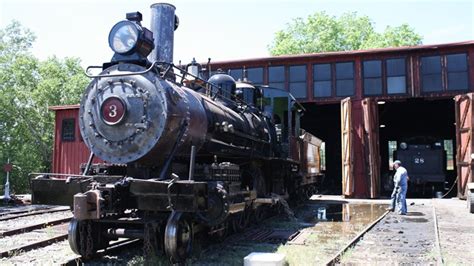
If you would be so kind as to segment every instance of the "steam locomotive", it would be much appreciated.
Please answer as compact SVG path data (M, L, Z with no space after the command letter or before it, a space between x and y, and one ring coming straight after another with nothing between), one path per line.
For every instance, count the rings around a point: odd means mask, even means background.
M393 155L397 160L401 160L409 174L411 183L410 190L411 193L419 193L424 194L430 191L434 195L435 191L441 191L445 189L445 183L447 180L447 155L442 140L434 140L423 138L414 138L401 142L397 150L395 150Z
M130 13L112 28L109 35L109 45L115 53L110 62L104 63L98 75L89 74L94 67L89 67L86 72L92 79L84 93L80 104L79 123L82 138L92 152L82 175L70 175L66 180L54 178L54 174L42 175L32 179L33 202L45 204L67 203L73 207L74 217L69 226L69 242L72 250L85 258L93 256L98 250L108 247L110 242L122 237L144 239L144 250L155 253L162 251L174 262L180 262L190 255L194 234L199 232L221 238L230 227L236 232L247 226L253 215L257 220L265 206L276 204L278 197L294 199L311 195L323 178L320 168L320 152L321 140L300 128L300 118L305 109L286 91L263 86L255 86L248 82L236 82L231 76L221 73L210 76L208 80L202 78L204 71L199 64L193 63L184 68L173 65L173 34L178 25L174 6L167 4L153 4L152 9L152 26L150 31L141 25L142 15L138 12ZM92 162L95 156L107 162L107 167L96 171ZM57 202L66 193L72 202Z

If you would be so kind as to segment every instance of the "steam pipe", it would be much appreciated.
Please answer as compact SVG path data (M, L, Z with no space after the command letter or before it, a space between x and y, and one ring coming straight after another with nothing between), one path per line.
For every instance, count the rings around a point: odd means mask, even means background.
M173 63L174 30L177 26L177 18L175 18L175 6L167 3L158 3L151 5L151 31L153 32L154 42L154 48L148 58L151 63L156 61L160 62Z

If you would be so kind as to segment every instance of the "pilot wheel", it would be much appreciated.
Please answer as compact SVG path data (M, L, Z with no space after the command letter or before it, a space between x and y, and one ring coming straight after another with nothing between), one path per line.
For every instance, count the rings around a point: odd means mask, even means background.
M169 257L172 263L179 263L185 261L187 257L191 254L192 248L193 232L192 228L192 224L186 219L185 215L181 212L173 211L168 219L165 230L164 239L164 246L166 255Z

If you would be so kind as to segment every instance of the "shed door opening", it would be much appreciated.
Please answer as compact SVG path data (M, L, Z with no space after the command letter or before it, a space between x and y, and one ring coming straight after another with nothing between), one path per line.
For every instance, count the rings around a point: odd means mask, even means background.
M455 122L455 112L452 98L439 100L428 100L416 99L397 102L387 102L379 105L379 121L381 164L381 188L385 195L389 197L392 187L392 180L394 172L390 164L397 159L402 161L403 166L407 169L410 179L408 197L433 197L438 192L445 193L454 183L456 176L456 171L452 166L454 162L452 147L456 147ZM454 192L449 196L456 196Z
M305 103L304 106L306 110L301 119L301 128L302 128L324 141L324 154L322 154L322 161L324 161L324 165L323 169L325 176L323 187L320 192L324 194L332 194L341 195L341 121L340 104L331 104L317 105L313 103Z

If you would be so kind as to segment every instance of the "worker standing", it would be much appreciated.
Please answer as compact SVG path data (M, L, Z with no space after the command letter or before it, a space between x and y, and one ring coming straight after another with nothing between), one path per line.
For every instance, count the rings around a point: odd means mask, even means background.
M398 214L402 215L406 215L407 213L406 195L408 187L408 182L409 178L406 169L402 165L401 161L397 160L393 162L393 167L396 171L394 177L394 189L391 196L391 206L390 211L395 211L398 204Z

